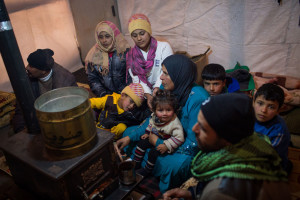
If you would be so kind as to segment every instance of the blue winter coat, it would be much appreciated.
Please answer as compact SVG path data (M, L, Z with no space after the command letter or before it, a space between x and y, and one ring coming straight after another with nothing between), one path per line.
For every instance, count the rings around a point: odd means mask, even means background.
M283 167L286 170L288 166L288 148L290 144L290 134L286 125L285 121L278 115L271 120L263 123L256 121L254 128L254 131L261 134L265 135L269 137L272 145L275 149L281 158Z

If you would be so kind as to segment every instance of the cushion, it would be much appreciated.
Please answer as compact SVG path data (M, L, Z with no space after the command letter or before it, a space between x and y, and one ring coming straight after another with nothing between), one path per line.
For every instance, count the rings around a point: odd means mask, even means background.
M11 119L12 119L15 109L16 103L16 98L14 94L1 91L0 92L0 127L3 127L9 124Z

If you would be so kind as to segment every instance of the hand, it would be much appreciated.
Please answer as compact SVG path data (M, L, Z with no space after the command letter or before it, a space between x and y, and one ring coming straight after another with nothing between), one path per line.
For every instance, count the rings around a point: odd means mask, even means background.
M157 87L156 86L153 90L152 95L153 97L156 96L156 92L160 89Z
M129 136L127 136L118 140L117 141L116 143L118 148L121 150L125 147L130 143L130 139Z
M112 127L111 130L111 132L115 134L115 139L116 139L120 138L125 130L126 130L127 126L125 125L126 124L121 123L117 124L118 125Z
M164 144L159 144L156 149L162 154L164 154L167 150L168 152L168 149L166 145Z
M145 134L141 136L141 139L145 139L149 137L149 134Z
M154 147L156 144L156 142L158 138L158 136L152 133L150 133L149 135L149 139L150 145L151 143Z
M179 200L179 198L182 198L186 200L192 200L192 194L187 190L185 190L180 188L177 188L169 190L163 194L163 200Z
M147 104L150 110L152 111L152 104L153 96L151 94L147 93L145 93L145 95L147 99Z

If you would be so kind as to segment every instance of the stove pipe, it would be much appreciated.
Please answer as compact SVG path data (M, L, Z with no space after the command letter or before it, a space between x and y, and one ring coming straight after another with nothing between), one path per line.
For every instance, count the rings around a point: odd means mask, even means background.
M19 48L15 37L5 4L4 0L0 0L0 52L4 63L14 91L17 99L23 112L24 119L29 133L35 134L39 132L39 126L34 107L34 103L35 99L28 77L26 73L25 68Z

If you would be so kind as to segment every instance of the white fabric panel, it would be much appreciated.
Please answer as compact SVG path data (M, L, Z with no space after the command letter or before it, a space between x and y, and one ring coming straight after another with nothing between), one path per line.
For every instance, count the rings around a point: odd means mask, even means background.
M121 25L122 31L128 33L128 21L131 15L137 13L142 13L150 17L150 21L152 25L152 31L159 32L157 33L162 33L166 31L171 31L167 34L174 34L173 29L178 26L183 24L185 12L184 11L185 7L187 6L188 0L163 1L156 0L152 1L145 1L147 0L137 1L132 0L124 1L120 0L122 1L118 1L118 5ZM153 21L151 16L155 17L153 19L159 21Z
M258 72L263 72L275 74L285 74L285 69L287 53L288 45L277 44L274 44L270 45L249 45L244 49L245 57L245 61L246 63L248 58L250 64L251 61L251 71Z
M226 69L233 68L238 61L243 65L247 65L253 72L257 71L283 75L287 75L300 78L300 51L299 47L300 39L299 17L300 9L299 1L291 0L284 0L280 6L275 0L184 0L166 0L162 1L156 0L149 1L145 0L118 0L118 6L122 30L129 42L133 45L132 39L130 38L127 27L130 16L136 13L142 13L148 16L152 25L153 37L164 37L171 45L174 51L186 51L193 55L203 53L210 45L212 52L209 57L209 62L222 64Z
M289 8L290 14L290 18L287 31L286 42L289 43L295 43L300 44L300 20L299 22L300 4L296 1L291 1L293 2L289 5L291 7Z
M14 0L6 0L5 2L13 28L24 63L25 67L27 64L27 58L29 54L37 49L49 48L54 51L54 56L55 61L67 69L72 72L77 70L84 66L82 66L76 42L76 37L73 19L68 0L51 0L45 1L33 0L29 1L23 0L24 1ZM6 70L1 57L0 66L0 90L5 91L12 92L12 88Z
M290 48L288 50L288 55L286 59L287 59L287 65L286 71L287 69L287 74L291 74L289 75L297 77L299 78L299 70L300 62L299 64L300 49L300 45L299 43L297 44L293 44L289 45Z
M288 24L290 8L289 9L290 4L285 3L280 6L272 0L265 0L258 3L254 1L250 2L245 5L245 26L243 32L245 35L245 45L252 44L269 44L280 43L284 42L287 28Z

